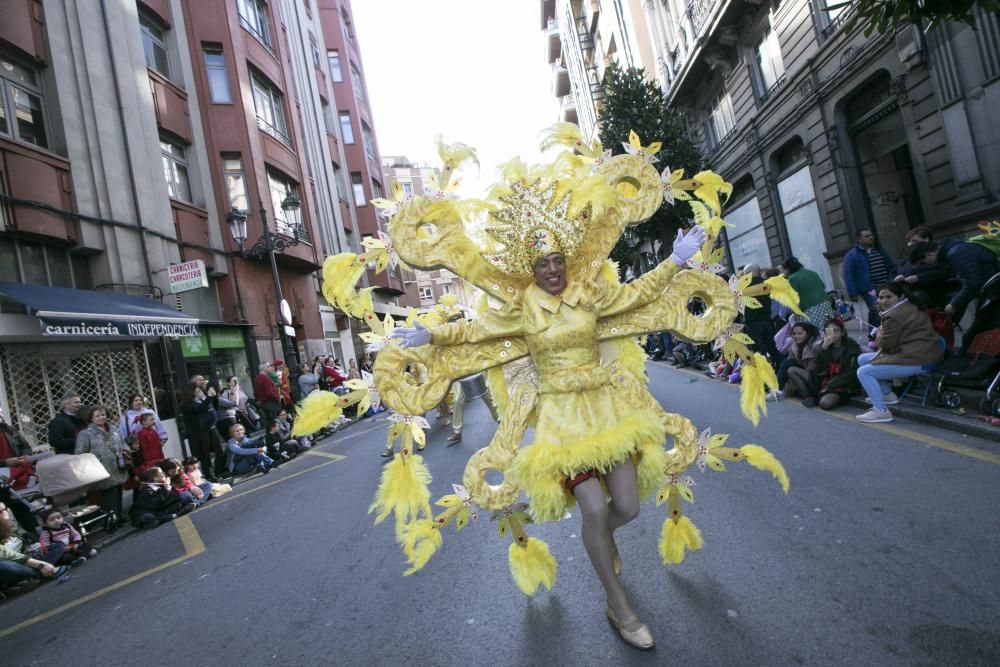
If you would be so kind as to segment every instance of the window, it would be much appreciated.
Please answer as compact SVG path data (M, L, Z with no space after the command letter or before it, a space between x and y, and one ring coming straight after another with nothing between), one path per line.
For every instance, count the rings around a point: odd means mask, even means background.
M440 286L443 294L449 294L453 293L453 286L449 284L445 284Z
M312 57L315 67L320 68L322 67L321 62L321 58L316 37L311 33L309 34L311 53Z
M733 226L726 230L731 258L734 266L739 267L749 263L756 263L761 266L771 266L771 260L759 204L758 197L754 197L737 208L726 213L725 220Z
M262 130L284 142L289 143L280 92L264 79L255 73L251 72L252 86L258 126Z
M363 83L360 74L354 64L350 63L350 70L353 90L355 97L359 102L364 103L365 101Z
M218 104L231 104L233 100L231 95L228 74L223 53L220 47L203 47L203 54L211 101Z
M224 179L229 197L230 207L235 208L241 211L248 211L250 207L249 203L245 176L240 156L223 156Z
M433 292L431 286L420 286L419 289L419 296L421 302L426 302L433 301Z
M0 282L35 284L82 289L92 289L93 283L89 261L85 256L71 254L65 247L15 239L0 238ZM0 314L25 314L25 309L21 304L0 295Z
M713 101L707 124L708 143L711 149L717 147L735 126L735 122L731 99L728 92L723 91Z
M380 182L373 178L371 183L372 187L373 198L384 198L384 192L382 186Z
M769 27L755 47L755 53L760 83L759 95L763 101L769 97L773 89L781 80L785 72L777 33Z
M43 99L38 75L35 70L21 65L5 57L0 57L0 83L3 87L0 91L0 133L12 136L22 141L34 144L43 148L48 148L43 110Z
M333 165L334 173L338 191L338 196L341 200L348 201L348 195L349 189L345 173L335 162Z
M151 19L140 12L139 19L142 43L145 59L148 68L152 69L169 78L169 69L165 39L164 30Z
M339 116L341 129L342 139L345 144L354 144L355 142L352 123L350 113L349 111L340 111Z
M353 31L350 16L345 8L341 8L342 20L342 29L345 40L345 42L350 43L353 37Z
M322 107L326 132L336 135L336 121L334 118L332 108L328 103L322 101Z
M328 60L331 77L333 82L343 82L343 76L339 52L338 50L328 50Z
M281 206L289 194L297 194L297 185L281 173L268 169L267 172L272 210L272 218L274 219L276 231L280 234L288 236L297 236L307 239L305 230L301 224L300 213L298 209L285 211Z
M351 172L351 179L353 192L356 206L361 207L367 204L364 187L362 174L359 172Z
M402 186L403 190L405 196L411 196L413 193L413 187L411 182L402 182Z
M237 0L238 11L241 25L255 36L268 48L272 46L270 34L270 29L266 3L262 0Z
M188 202L192 201L188 176L188 168L184 146L162 136L160 139L162 164L169 195L172 198Z
M370 128L362 120L361 125L363 142L366 154L372 160L376 159L374 143L373 137Z

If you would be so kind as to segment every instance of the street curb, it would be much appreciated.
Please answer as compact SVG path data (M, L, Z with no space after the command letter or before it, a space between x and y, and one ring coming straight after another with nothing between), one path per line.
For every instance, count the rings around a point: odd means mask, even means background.
M942 418L947 414L936 414L919 410L902 404L886 406L892 413L895 418L900 418L971 436L993 441L1000 442L1000 432L995 428L985 423L980 424L974 421ZM871 405L867 404L862 397L854 397L849 400L848 405L867 411L871 409Z

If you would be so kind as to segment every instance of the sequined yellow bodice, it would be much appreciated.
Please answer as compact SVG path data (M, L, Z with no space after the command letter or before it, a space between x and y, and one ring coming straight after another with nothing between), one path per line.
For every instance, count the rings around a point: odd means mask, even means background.
M592 305L583 300L573 300L575 305L560 301L556 303L548 300L543 303L531 300L529 294L529 303L525 303L525 340L539 376L539 394L576 391L601 385L610 381L608 374L600 365L598 349L597 314ZM545 307L551 304L556 308L554 313Z

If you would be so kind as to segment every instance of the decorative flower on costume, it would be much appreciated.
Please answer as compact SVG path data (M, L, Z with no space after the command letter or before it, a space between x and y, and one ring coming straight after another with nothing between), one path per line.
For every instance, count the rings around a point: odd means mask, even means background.
M441 529L452 522L463 529L476 506L492 511L501 537L513 536L508 555L512 577L526 595L555 584L557 565L546 544L524 531L531 522L562 519L573 501L563 481L589 469L602 473L629 459L635 463L639 497L655 496L671 508L660 535L659 550L664 563L677 563L703 543L699 530L681 513L681 500L693 501L693 480L682 473L692 465L724 469L723 460L743 460L774 475L787 493L788 479L779 461L758 445L724 448L725 437L699 431L683 416L666 412L647 391L643 356L635 337L667 329L694 343L721 339L726 354L746 354L740 408L754 424L765 409L764 391L777 381L765 357L751 353L734 320L746 307L760 307L756 297L765 293L797 309L797 296L783 278L750 287L749 278L728 284L713 273L722 256L714 245L724 223L719 210L733 188L710 170L684 180L684 170L658 172L651 165L661 144L644 145L633 131L624 155L610 156L598 142L587 142L574 124L558 123L545 134L543 147L562 150L550 165L528 165L516 159L503 166L502 177L485 201L449 199L456 186L455 171L476 155L464 144L437 144L444 167L435 190L393 205L389 241L368 245L368 252L398 253L402 261L421 270L448 269L484 291L500 308L483 305L477 320L447 323L451 318L436 310L412 318L428 327L414 348L388 344L394 325L389 317L380 322L370 311L355 315L360 294L353 287L364 271L363 256L330 257L324 267L324 292L334 305L370 323L364 341L381 349L373 374L383 403L397 411L390 416L388 443L401 443L392 461L385 466L372 509L377 523L394 513L397 536L411 573L421 569L442 543ZM417 416L437 405L455 380L485 370L501 419L491 443L468 459L461 485L435 503L445 510L435 518L430 509L430 474L412 443L423 444L426 421ZM621 284L607 257L627 226L647 220L665 202L689 200L696 223L706 232L677 238L686 251L629 284ZM555 251L566 257L568 287L558 295L547 294L533 282L534 261ZM465 222L485 212L490 243L485 248L465 234ZM696 316L686 306L695 295L705 308ZM486 479L490 470L504 473L499 484ZM532 443L521 446L529 425L535 430ZM518 502L523 491L530 503Z

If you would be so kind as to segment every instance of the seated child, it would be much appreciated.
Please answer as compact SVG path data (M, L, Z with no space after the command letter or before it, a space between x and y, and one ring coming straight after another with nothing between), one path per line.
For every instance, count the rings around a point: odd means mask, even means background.
M204 478L200 468L200 461L195 457L191 456L184 459L183 464L184 470L194 485L204 490L206 485L211 493L211 497L216 498L230 492L233 488L228 484L223 484L207 482Z
M243 426L237 423L230 427L230 438L227 444L227 470L232 474L245 474L254 469L261 473L266 474L276 465L274 460L266 455L266 447L258 445L245 436L245 430Z
M195 503L200 506L209 500L212 496L211 487L211 483L203 482L202 485L195 485L191 479L186 473L182 467L180 462L174 459L166 459L160 466L170 481L173 489L179 493L189 493L193 498Z
M297 438L292 437L293 424L287 411L282 408L277 416L277 421L284 445L286 445L293 458L297 454L302 452L310 448L310 441L308 437L304 436Z
M168 479L159 467L153 466L143 473L141 486L133 492L133 502L130 512L131 522L136 528L147 529L154 528L160 524L174 519L193 510L196 506L191 495L187 493L182 495L173 490Z
M278 465L295 457L298 453L297 448L287 443L281 431L279 422L276 418L268 423L264 441L268 456L275 460Z
M137 431L130 445L134 468L133 475L140 480L144 472L151 467L158 466L165 457L162 446L165 441L161 441L160 435L156 428L156 415L152 413L147 413L140 416L141 428Z
M43 560L56 566L67 564L75 567L84 564L88 557L93 558L98 554L97 550L90 547L83 539L79 531L71 524L64 521L64 517L58 510L50 509L42 513L43 526L39 533L39 543Z

